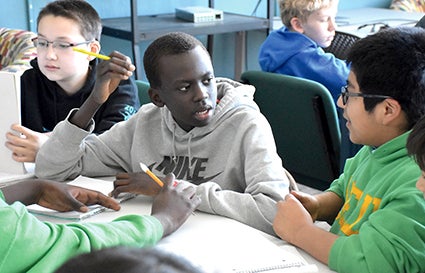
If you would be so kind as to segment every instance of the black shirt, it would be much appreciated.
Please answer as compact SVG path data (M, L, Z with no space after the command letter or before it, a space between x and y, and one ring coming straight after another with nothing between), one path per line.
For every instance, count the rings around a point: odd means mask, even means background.
M32 130L39 132L51 132L57 123L65 119L69 113L71 109L80 107L90 94L94 86L96 73L97 59L89 63L91 68L87 79L84 85L79 91L72 95L68 95L57 83L49 79L39 70L37 58L31 61L32 69L26 70L21 77L21 103L22 125ZM94 133L99 134L107 130L116 123L127 119L132 115L137 112L140 106L138 95L137 88L133 80L129 79L121 82L115 91L110 96L97 112L94 117L95 123Z

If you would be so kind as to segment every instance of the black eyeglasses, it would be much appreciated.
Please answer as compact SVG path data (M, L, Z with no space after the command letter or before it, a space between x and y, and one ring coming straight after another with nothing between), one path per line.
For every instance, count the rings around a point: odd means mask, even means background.
M341 88L341 96L343 105L346 105L349 97L354 97L373 98L379 98L384 99L391 98L390 96L380 95L369 94L357 93L349 92L347 86L345 86Z

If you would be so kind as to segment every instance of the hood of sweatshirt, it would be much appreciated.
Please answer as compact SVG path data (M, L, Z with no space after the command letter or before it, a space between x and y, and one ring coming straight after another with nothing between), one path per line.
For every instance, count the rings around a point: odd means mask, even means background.
M37 57L30 62L32 69L25 71L22 77L23 81L20 86L24 91L22 97L23 109L30 110L34 113L23 116L23 124L33 130L47 132L51 131L57 123L65 118L71 109L80 107L89 95L94 86L95 78L96 61L91 62L88 76L84 86L77 92L71 95L67 94L56 81L51 81L41 72Z
M306 51L310 50L317 51L318 47L317 43L301 33L290 31L285 27L283 27L270 33L268 37L265 41L261 47L259 55L259 62L262 70L267 71L275 71L279 68L295 55L300 54L301 50Z

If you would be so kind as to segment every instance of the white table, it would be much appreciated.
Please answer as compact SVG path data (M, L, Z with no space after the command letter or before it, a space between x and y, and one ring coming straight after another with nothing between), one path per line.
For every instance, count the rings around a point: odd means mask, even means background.
M248 265L250 262L267 261L282 253L287 257L293 257L297 259L301 256L301 260L305 260L308 264L313 265L313 269L318 269L315 271L311 271L312 267L304 267L305 270L279 271L282 272L333 272L324 264L318 261L303 251L292 246L280 239L228 218L196 211L195 215L191 215L187 221L177 231L160 241L158 246L179 254L186 257L194 263L201 265L210 272L219 272L212 270L214 266L224 267L227 263ZM85 222L108 222L122 215L131 214L137 214L146 215L150 214L152 198L144 196L138 196L135 198L127 201L122 204L121 210L117 212L108 210L82 221ZM36 216L41 220L49 221L57 223L67 223L71 221L43 216Z
M425 13L413 12L407 12L383 8L359 8L355 9L339 10L336 18L337 30L354 34L360 37L364 37L368 35L376 32L383 23L391 27L400 26L414 26L425 14ZM273 30L278 29L283 26L280 17L273 17ZM367 24L375 24L376 24L374 32L371 32L372 26L365 27L358 29L361 26Z
M425 13L413 12L408 12L382 8L360 8L356 9L339 10L336 18L337 30L352 33L360 37L364 37L370 34L372 34L379 30L380 26L385 24L391 27L402 26L414 26L425 14ZM372 24L376 24L374 31L371 31L373 27ZM369 26L361 27L368 24Z

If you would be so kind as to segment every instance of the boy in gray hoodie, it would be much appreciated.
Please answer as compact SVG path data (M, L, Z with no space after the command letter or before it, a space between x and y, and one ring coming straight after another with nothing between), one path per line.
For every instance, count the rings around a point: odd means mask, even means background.
M42 147L36 159L36 176L63 180L81 175L92 176L116 175L114 195L124 192L133 192L155 196L160 188L151 178L141 171L140 163L144 163L161 178L170 172L174 173L179 183L189 183L196 185L197 193L202 199L199 210L232 218L273 235L272 223L276 210L276 203L288 193L290 184L295 184L292 177L282 166L282 162L277 153L270 125L253 100L254 88L228 79L215 78L210 56L200 41L189 35L177 32L165 35L155 40L147 49L144 56L145 71L150 84L149 93L152 103L142 106L137 115L126 121L118 123L102 135L89 134L94 126L92 118L98 108L107 100L110 93L92 93L81 108L71 111L67 119L56 126L50 139ZM97 80L96 84L111 84L107 81ZM116 82L108 90L114 90Z

